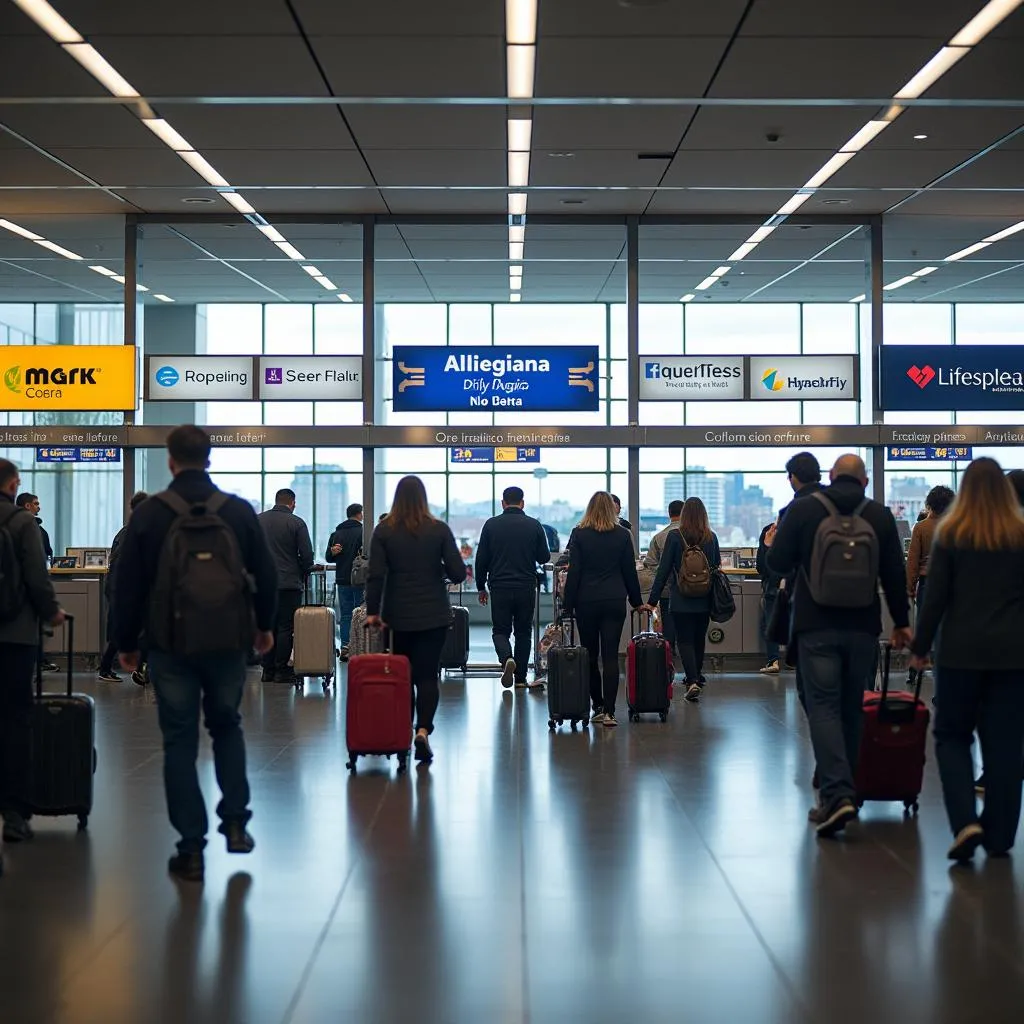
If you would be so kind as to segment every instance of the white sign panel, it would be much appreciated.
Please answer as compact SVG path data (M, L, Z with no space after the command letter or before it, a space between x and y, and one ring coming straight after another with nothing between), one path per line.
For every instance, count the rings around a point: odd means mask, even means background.
M640 388L639 397L641 401L681 401L742 400L744 396L744 357L650 356L641 355L640 360Z
M208 401L251 401L253 396L253 358L249 356L191 356L179 357L154 355L148 357L146 398L150 401L176 401L185 402Z
M825 356L765 357L749 356L750 396L751 400L796 400L803 401L826 400L854 400L857 396L855 357L846 355Z
M259 399L265 401L283 400L298 401L348 401L362 399L362 360L360 356L311 356L307 357L263 356L259 359L258 377Z

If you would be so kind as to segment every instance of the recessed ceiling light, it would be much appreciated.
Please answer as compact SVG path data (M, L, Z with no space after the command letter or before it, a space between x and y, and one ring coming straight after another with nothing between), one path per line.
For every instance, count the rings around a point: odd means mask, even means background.
M572 206L577 205L581 205L585 204L586 200L579 198L568 198L560 200L562 205L568 205Z
M206 197L186 197L181 199L181 203L192 205L207 205L212 204L216 201L212 198Z
M574 158L576 154L570 151L552 151L547 154L549 158L558 159L567 159Z
M928 139L928 135L924 133L920 133L913 136L914 140L921 141Z
M822 205L848 205L852 201L848 198L830 198L822 200Z

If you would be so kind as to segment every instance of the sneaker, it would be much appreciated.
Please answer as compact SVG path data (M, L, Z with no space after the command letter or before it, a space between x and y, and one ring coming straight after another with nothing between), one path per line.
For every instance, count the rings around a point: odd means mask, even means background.
M701 687L699 683L691 683L688 687L683 698L688 702L695 703L699 702L701 697Z
M602 724L607 728L612 728L617 727L618 723L613 714L611 713L607 713L602 715Z
M255 847L255 841L242 822L235 821L222 823L218 829L226 838L227 851L232 854L250 854Z
M602 710L597 710L591 715L590 722L593 725L599 725L604 724L607 716Z
M964 864L972 860L976 849L984 842L984 833L982 827L975 822L964 827L957 835L947 854L948 859Z
M97 678L102 681L111 682L121 682L121 677L111 670L104 671L100 671Z
M338 652L339 660L343 663L349 662L350 654L350 649L347 644L342 646Z
M501 677L501 686L506 689L511 688L513 684L520 685L525 685L525 682L521 684L516 680L516 663L514 659L510 658L505 661Z
M433 758L433 753L427 736L418 732L414 739L414 759L418 762L429 764Z
M149 681L148 669L144 667L137 670L133 671L131 676L133 683L141 687L144 687L148 685Z
M42 671L49 672L56 672L60 670L60 666L50 661L43 661L41 664Z
M707 684L707 680L704 674L700 674L697 681L699 686L703 687Z
M34 838L34 831L22 815L16 812L8 812L4 817L2 834L4 842L15 843L29 841Z
M204 858L201 852L193 853L179 853L171 857L168 864L168 870L171 875L181 880L191 882L202 882L204 878Z
M773 660L760 669L761 674L779 674L780 669L778 660Z
M815 824L817 835L822 838L829 838L836 835L844 830L849 821L858 816L858 809L852 801L844 798L840 800L829 809L820 808L811 820Z

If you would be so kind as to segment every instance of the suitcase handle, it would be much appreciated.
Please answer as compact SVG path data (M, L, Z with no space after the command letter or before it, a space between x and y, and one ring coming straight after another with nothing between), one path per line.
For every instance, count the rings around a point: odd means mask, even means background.
M73 693L73 665L74 643L74 615L65 611L65 632L67 643L66 696L71 697ZM39 654L36 664L36 698L40 700L43 696L42 655L43 649L44 629L47 624L40 622Z
M634 624L638 622L642 627L645 615L647 620L647 632L653 632L654 628L654 615L653 611L636 608L631 608L630 617L631 630L633 630ZM642 629L636 632L643 631Z
M393 646L393 633L391 629L384 624L378 625L372 625L365 621L362 624L362 628L366 633L371 629L379 629L382 634L382 640L384 647L384 652L390 655L394 655Z
M567 620L569 623L569 640L570 646L575 647L576 645L575 628L575 620L573 616L564 614L564 612L560 615L558 620L560 624L564 624Z

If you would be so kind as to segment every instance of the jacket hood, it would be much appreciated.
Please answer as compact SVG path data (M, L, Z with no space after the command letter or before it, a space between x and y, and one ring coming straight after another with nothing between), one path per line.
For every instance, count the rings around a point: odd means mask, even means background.
M851 514L856 508L867 496L864 488L860 481L853 477L847 476L840 476L828 487L823 492L833 503L842 514Z

